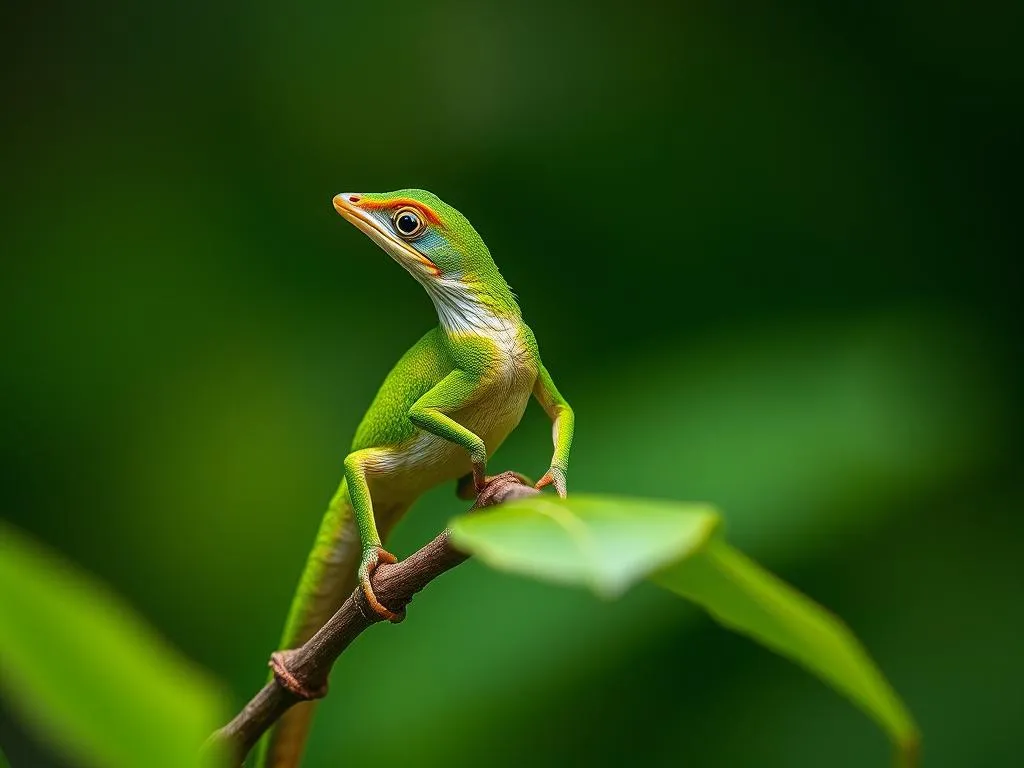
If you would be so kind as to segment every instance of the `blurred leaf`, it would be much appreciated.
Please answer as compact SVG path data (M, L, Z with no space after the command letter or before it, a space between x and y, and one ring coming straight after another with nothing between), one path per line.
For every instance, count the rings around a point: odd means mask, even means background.
M198 754L204 739L222 722L222 702L212 685L172 650L111 593L85 575L74 570L0 522L0 683L4 694L43 738L87 765L108 768L136 768L140 766L178 768L210 764Z
M838 619L714 535L720 519L715 511L708 506L599 496L576 496L563 500L540 495L458 518L451 523L452 543L494 567L557 582L586 586L602 596L615 596L645 577L707 609L722 625L750 637L803 666L855 702L888 732L898 747L904 766L915 764L919 736L911 716L856 638Z
M545 495L512 502L484 512L476 512L456 519L450 526L452 542L497 569L521 573L556 582L586 586L604 597L615 597L654 571L689 555L702 546L716 529L719 517L711 507L699 504L685 505L660 501L576 495L567 500Z
M900 751L904 765L915 765L919 734L908 711L852 632L837 618L720 539L715 538L697 556L683 560L653 577L656 583L703 606L723 626L752 638L782 655L804 666L857 704L888 732Z
M11 768L1 748L0 751L0 768Z

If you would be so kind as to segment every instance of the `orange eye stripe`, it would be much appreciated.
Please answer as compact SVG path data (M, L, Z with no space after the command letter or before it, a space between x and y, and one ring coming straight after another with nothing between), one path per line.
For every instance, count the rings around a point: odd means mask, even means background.
M427 221L432 224L437 225L441 223L440 217L430 208L421 202L408 198L396 198L385 201L372 201L364 200L359 203L360 207L371 209L379 209L396 210L403 207L410 207L420 212Z

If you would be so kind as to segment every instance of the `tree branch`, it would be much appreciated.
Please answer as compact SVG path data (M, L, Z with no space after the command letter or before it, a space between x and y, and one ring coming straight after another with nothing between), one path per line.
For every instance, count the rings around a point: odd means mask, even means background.
M246 705L234 719L211 736L208 743L212 747L229 755L234 765L240 765L261 736L290 708L301 701L324 697L327 693L327 680L335 661L362 631L383 619L370 608L361 589L357 587L321 629L300 648L273 653L270 664L275 676ZM404 618L405 608L415 595L436 577L465 561L469 556L452 548L447 530L407 558L395 564L381 564L372 575L372 586L380 602L399 612ZM490 479L478 496L472 509L482 508L538 493L518 473L505 472Z

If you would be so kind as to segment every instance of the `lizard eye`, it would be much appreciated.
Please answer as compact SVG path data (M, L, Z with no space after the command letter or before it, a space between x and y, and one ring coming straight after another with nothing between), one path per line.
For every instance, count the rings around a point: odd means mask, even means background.
M409 239L413 238L423 230L423 222L418 212L414 209L410 207L402 207L394 215L393 220L395 228L402 237Z

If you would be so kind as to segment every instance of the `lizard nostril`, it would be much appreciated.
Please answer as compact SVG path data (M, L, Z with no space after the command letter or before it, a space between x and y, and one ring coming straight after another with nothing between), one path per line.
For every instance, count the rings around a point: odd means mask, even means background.
M351 194L353 195L348 195L348 199L350 203L358 203L361 199L359 195Z

